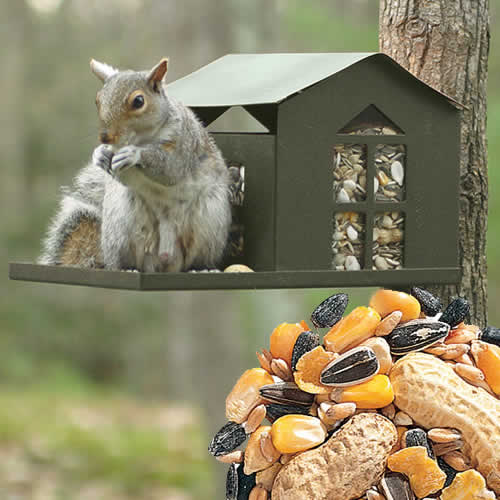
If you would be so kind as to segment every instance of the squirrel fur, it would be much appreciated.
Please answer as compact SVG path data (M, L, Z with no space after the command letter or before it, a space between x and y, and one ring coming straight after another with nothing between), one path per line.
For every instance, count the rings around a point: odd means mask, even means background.
M104 267L108 269L134 269L147 272L214 268L222 257L227 241L231 218L229 195L229 173L220 152L206 130L189 108L166 94L164 83L168 60L163 58L151 71L120 71L106 64L91 60L91 70L105 84L97 94L96 102L101 126L100 137L101 144L94 150L91 162L78 173L71 189L64 188L59 208L49 227L39 262L43 264L89 267Z

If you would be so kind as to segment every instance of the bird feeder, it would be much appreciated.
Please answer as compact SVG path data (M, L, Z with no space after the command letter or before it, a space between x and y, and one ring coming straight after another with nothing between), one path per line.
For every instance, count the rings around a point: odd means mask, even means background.
M266 128L266 132L246 133L235 131L212 133L228 164L244 170L244 192L237 213L240 247L233 260L251 267L254 273L144 273L68 268L19 263L10 264L10 278L15 279L145 290L200 289L305 288L352 286L403 286L409 283L458 283L460 279L458 245L460 105L418 79L386 55L378 53L328 53L324 54L252 54L228 55L168 85L167 92L190 107L207 127L230 108L241 107Z

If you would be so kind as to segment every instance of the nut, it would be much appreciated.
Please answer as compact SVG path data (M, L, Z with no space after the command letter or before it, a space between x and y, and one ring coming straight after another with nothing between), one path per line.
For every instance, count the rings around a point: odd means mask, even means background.
M472 386L460 378L450 365L433 356L421 353L413 353L402 358L394 365L390 375L395 394L395 404L412 417L416 424L425 428L442 427L453 427L462 433L464 445L463 450L466 457L471 461L471 465L487 478L490 473L500 470L500 400L489 394ZM490 485L498 495L500 490L497 485Z
M395 427L389 420L379 414L360 414L353 417L345 424L324 444L316 449L304 452L284 466L278 474L273 487L272 496L273 500L302 500L306 499L323 500L335 498L346 500L357 499L383 476L388 455L397 438Z

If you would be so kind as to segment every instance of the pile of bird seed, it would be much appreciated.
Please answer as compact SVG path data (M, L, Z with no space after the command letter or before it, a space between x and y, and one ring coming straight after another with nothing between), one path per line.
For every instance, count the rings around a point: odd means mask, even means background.
M459 296L443 310L440 300L426 290L414 286L410 294L382 289L373 294L368 307L357 307L344 316L348 303L347 294L335 294L323 301L312 313L309 323L282 323L271 333L270 349L262 349L257 355L260 366L244 371L226 399L226 424L215 434L208 451L220 461L229 464L226 486L226 500L288 500L313 498L317 500L411 500L417 498L438 498L442 500L495 499L500 490L500 330L493 327L480 328L466 323L469 313L468 301ZM368 444L379 447L368 455L378 457L376 463L370 463L363 454ZM360 442L360 431L368 434Z

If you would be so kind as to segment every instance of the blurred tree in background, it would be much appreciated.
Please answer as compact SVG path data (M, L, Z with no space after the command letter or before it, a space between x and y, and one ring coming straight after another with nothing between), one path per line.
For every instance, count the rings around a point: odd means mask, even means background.
M168 81L172 81L225 54L237 52L378 51L378 2L367 0L253 0L181 0L0 0L1 13L0 89L3 100L1 119L0 254L5 265L0 280L2 289L0 308L0 494L1 498L46 499L122 498L183 500L220 498L223 466L213 467L205 448L210 434L224 422L224 398L243 369L255 365L254 351L267 344L270 330L280 322L305 319L313 307L331 291L276 291L139 293L11 282L7 280L7 261L36 259L45 228L55 210L60 186L69 184L76 172L89 158L97 142L97 117L93 100L100 84L88 69L91 56L122 68L145 69L167 55L170 59ZM492 0L492 43L490 59L489 108L490 197L489 240L490 322L500 324L500 311L493 306L500 297L500 171L494 167L500 157L500 65L496 18L500 0ZM351 290L351 306L365 303L371 290Z

